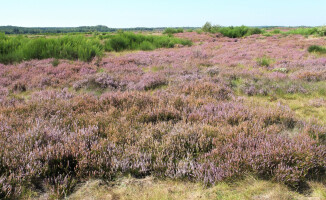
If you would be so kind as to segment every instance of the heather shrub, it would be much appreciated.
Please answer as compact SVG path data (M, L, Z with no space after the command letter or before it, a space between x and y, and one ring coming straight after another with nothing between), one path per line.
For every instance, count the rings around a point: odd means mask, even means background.
M308 82L315 82L319 81L326 80L326 76L324 71L299 71L293 74L296 76L294 77L295 79L304 80Z
M251 81L245 80L240 86L240 91L241 91L245 94L249 96L260 95L266 96L266 95L270 94L271 91L272 93L271 83L268 81L263 81L259 80L255 81Z
M21 82L16 82L18 83L15 83L12 89L14 91L23 92L27 90L26 84Z
M101 96L100 100L101 104L113 106L119 109L130 109L134 106L135 106L141 110L142 110L148 106L150 107L155 105L156 100L151 96L142 92L133 91L131 92L121 92L117 91L119 92L109 93L105 93Z
M206 72L208 74L213 77L214 76L218 75L220 73L220 69L217 67L210 67L212 68L208 68Z
M134 84L132 83L128 85L128 88L138 90L152 90L158 88L167 84L167 80L166 79L162 74L158 73L148 73L144 75L138 83Z
M246 111L246 108L242 105L244 104L235 104L229 103L225 102L227 103L220 103L216 104L208 103L205 104L201 107L194 109L190 113L187 117L187 121L188 120L192 122L198 122L202 121L212 126L224 125L229 126L229 125L234 126L236 126L248 120L252 119L252 117L251 113Z
M28 174L34 185L47 180L48 190L57 198L66 196L75 185L77 181L90 177L112 179L119 173L141 177L151 174L161 177L182 178L203 181L210 184L233 177L239 177L244 173L250 172L260 174L294 186L298 183L306 180L304 173L294 179L282 178L284 173L292 177L295 171L278 171L266 166L276 166L280 163L292 167L302 166L297 170L313 170L305 175L319 174L323 166L321 158L323 147L313 146L313 140L306 139L298 142L285 136L274 136L283 128L294 128L296 121L288 110L280 108L249 106L238 101L223 102L215 101L209 104L205 104L196 98L199 92L201 97L215 97L216 84L207 82L196 88L199 82L184 90L189 92L188 97L171 95L165 93L157 92L153 95L146 92L130 91L123 92L119 91L108 92L99 97L87 95L69 96L67 91L51 93L39 93L23 106L2 114L12 116L5 121L13 126L20 126L21 133L19 137L10 133L15 130L3 125L2 138L7 138L1 153L5 163L3 171L14 170L15 176L20 173L20 169L27 170ZM305 158L310 155L314 167L310 167L310 162L299 160L298 151ZM35 153L33 159L29 159L29 152ZM203 87L210 92L200 93ZM10 150L13 145L16 149L15 153ZM30 117L37 120L24 120ZM19 181L16 186L11 186L15 188L20 186ZM285 144L280 147L281 141ZM34 167L28 168L27 164Z
M48 188L50 191L50 199L62 199L67 197L73 190L76 185L76 181L70 176L68 175L64 176L60 175L57 177L53 178L49 178L46 183Z
M163 121L171 121L175 122L181 120L181 115L180 117L179 111L173 109L169 109L160 108L152 110L148 110L146 111L141 113L139 117L139 121L142 123L155 123Z
M273 107L266 109L260 110L262 109L258 109L254 111L257 116L260 116L261 119L263 123L262 122L263 127L266 127L276 125L282 125L287 129L293 129L295 126L297 122L297 120L294 115L288 107L286 106L279 105L279 106L273 109Z
M75 95L73 93L69 92L67 88L63 88L65 89L57 90L45 90L38 92L33 93L31 97L31 100L36 101L54 100L59 99L67 100L73 98Z
M325 127L323 118L326 92L324 85L326 60L321 56L308 54L301 50L313 44L324 44L324 38L308 40L301 36L276 36L266 37L255 36L239 39L224 38L217 34L182 33L177 36L201 42L193 47L132 52L117 55L110 53L100 61L96 57L92 62L68 61L57 58L28 61L13 65L0 65L0 153L0 198L17 199L26 197L28 192L47 193L52 199L65 198L75 189L76 185L92 179L115 181L121 176L167 178L200 182L210 185L220 181L233 182L247 175L283 183L300 192L308 181L317 181L325 177ZM127 50L140 50L140 44L151 47L173 47L178 38L166 36L160 37L119 32L115 34L102 35L101 49L113 38L122 38L122 45L117 45L117 49L124 45ZM6 51L28 38L14 36L15 40L8 42ZM263 51L273 60L265 64L257 64L256 58L261 58ZM46 37L38 41L41 49L48 44ZM319 114L318 120L309 122L302 117L301 112L307 119ZM88 35L86 40L96 40L101 36L94 32L93 36ZM66 47L75 59L78 52ZM212 26L210 31L214 32L224 27ZM52 67L55 59L61 60L57 67ZM47 55L41 50L37 55ZM8 37L0 34L0 38ZM77 34L70 37L82 36Z
M8 96L9 93L8 89L4 88L5 87L0 87L0 97L4 97Z
M303 82L299 81L279 80L261 79L255 80L247 80L249 79L245 80L238 86L241 92L249 96L253 96L258 95L266 96L276 94L278 95L291 94L299 93L304 94L308 93L306 86Z
M308 93L307 89L306 89L301 85L294 84L292 85L288 85L287 89L284 91L286 91L285 93L293 94L298 93L304 94Z
M288 185L297 188L303 185L306 179L313 174L317 174L321 175L325 173L324 160L319 157L325 153L325 147L316 146L312 140L306 137L290 139L282 136L268 135L262 133L254 137L245 135L240 133L237 137L227 141L227 143L223 142L216 144L217 149L213 151L210 157L212 158L212 162L219 161L217 165L211 166L207 169L206 166L201 170L209 170L213 173L206 174L209 176L206 180L213 183L218 180L240 176L246 172L253 172L262 177L275 179Z
M309 123L304 123L303 130L303 132L307 134L314 139L319 143L325 145L326 145L326 127L324 126L319 125L315 122L311 122Z
M18 184L18 181L13 178L8 177L4 176L3 175L0 179L0 198L3 199L10 199L19 198L19 197L21 193L21 188Z
M201 49L195 49L193 52L193 56L194 58L203 59L207 59L208 57L207 53L203 50Z
M184 94L193 96L197 98L201 98L210 97L214 98L218 100L225 100L230 99L233 95L233 93L231 89L222 83L215 83L207 82L197 81L195 82L191 82L182 86L181 90Z
M116 89L120 86L118 81L117 81L107 74L103 73L102 74L98 74L92 75L84 79L78 81L73 84L73 88L76 90L78 90L82 88L86 88L91 89L95 88L104 89L108 88L111 89Z
M153 173L159 176L165 176L173 178L181 178L191 180L193 180L194 176L194 170L196 169L197 161L200 157L206 153L210 152L213 148L213 138L206 134L202 125L194 123L191 127L181 123L178 123L172 127L169 127L172 125L162 124L163 125L168 127L166 128L158 127L155 133L154 141L159 142L159 146L155 150L155 161L153 165ZM169 129L170 134L165 134L164 132Z

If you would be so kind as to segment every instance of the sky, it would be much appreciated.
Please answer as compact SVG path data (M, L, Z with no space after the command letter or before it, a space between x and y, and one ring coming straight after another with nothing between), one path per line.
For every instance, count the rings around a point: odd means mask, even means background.
M85 26L104 25L114 28L145 27L199 27L208 21L215 25L228 26L236 26L240 25L255 26L302 26L315 26L326 25L326 0L0 0L0 25L8 25L28 27L68 27Z

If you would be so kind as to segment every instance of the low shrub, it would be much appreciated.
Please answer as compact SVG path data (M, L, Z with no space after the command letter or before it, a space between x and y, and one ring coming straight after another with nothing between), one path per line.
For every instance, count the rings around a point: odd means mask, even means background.
M240 91L244 94L251 96L259 95L261 96L276 95L293 94L297 93L298 94L305 94L309 91L305 88L305 84L300 81L289 81L273 79L263 79L259 80L251 81L253 80L247 80L243 81L239 87Z
M228 179L250 172L254 172L259 176L265 178L270 178L280 182L282 182L291 187L296 188L304 187L305 180L312 175L317 174L321 175L325 173L324 161L318 156L325 154L325 148L316 146L314 141L307 137L290 139L282 136L275 136L262 134L255 136L245 136L245 134L240 134L236 137L226 142L228 143L220 142L216 143L217 148L211 155L212 160L212 165L203 165L202 169L203 171L207 170L211 171L206 180L214 184L216 180L230 178ZM218 163L217 165L213 163Z
M326 80L326 78L325 71L315 72L317 71L301 71L303 72L299 72L295 73L295 78L300 80L304 80L308 82L316 82L324 80Z
M175 28L177 29L173 28L168 28L164 30L163 34L168 34L183 33L184 31L184 29L180 28Z
M194 82L187 83L183 85L182 86L181 90L184 94L193 96L197 98L211 97L216 99L219 100L226 100L230 99L233 95L233 91L226 85L222 83L217 83L198 81L192 81Z
M300 28L290 29L289 31L285 32L284 32L281 34L288 35L302 35L306 36L313 35L317 34L317 28L313 27L315 28Z
M326 48L324 47L322 47L317 45L313 45L308 48L308 52L313 53L311 52L325 54L326 52Z
M270 32L273 34L280 34L281 32L281 30L279 29L274 29L274 30Z
M195 30L197 34L202 34L203 32L203 30L201 29L197 29Z
M325 163L325 145L317 145L316 141L299 132L296 137L289 137L281 133L286 130L295 128L297 122L292 113L283 107L251 105L229 98L230 92L226 86L209 82L194 82L184 87L183 94L170 94L160 91L151 93L143 91L112 91L104 94L99 97L83 94L68 96L62 92L37 94L27 101L17 106L2 107L0 142L3 147L0 151L1 159L0 197L11 198L19 197L22 187L47 189L54 198L64 198L71 192L78 182L93 178L112 180L120 174L141 177L148 175L159 177L179 178L200 181L210 184L234 178L239 178L248 173L282 182L293 187L298 187L311 177L323 175ZM320 130L313 130L314 135L319 134Z
M287 73L290 71L286 68L275 68L271 71L275 72L286 73Z
M115 89L119 87L121 87L120 86L119 82L114 79L110 76L107 74L104 73L100 74L92 75L84 79L78 81L73 84L73 88L76 90L78 90L82 88L91 89L107 89L105 88Z
M105 44L105 50L107 51L111 51L113 50L118 52L124 50L128 48L129 42L127 38L121 37L114 37L110 39L108 43L108 40Z
M248 36L256 34L262 34L263 32L263 30L258 28L253 28L245 26L241 26L235 27L232 26L228 27L212 26L211 23L207 22L202 28L202 31L206 32L215 33L220 33L225 36L227 37L234 38L238 38L246 36Z
M192 45L192 42L188 40L177 38L175 38L171 36L161 36L145 35L123 32L121 32L116 35L112 35L108 40L106 40L104 45L106 51L113 51L134 50L151 50L159 48L172 48L177 44L185 45L190 46Z
M147 51L156 49L155 48L155 46L151 43L149 41L145 41L141 43L139 48L142 50Z
M77 183L77 181L73 179L74 178L68 175L65 176L61 175L60 175L57 177L48 178L46 182L49 192L50 190L50 195L49 195L51 199L61 199L65 198L72 192L75 187Z
M51 62L53 67L55 67L59 65L60 63L61 62L57 59L55 59Z
M205 32L211 32L212 30L212 24L210 22L206 22L203 26L201 30Z
M129 84L128 87L129 89L142 90L153 90L167 84L167 81L165 77L159 73L147 73L149 74L145 74L138 83L133 84Z
M326 26L322 26L322 27L317 28L317 34L321 36L326 36Z

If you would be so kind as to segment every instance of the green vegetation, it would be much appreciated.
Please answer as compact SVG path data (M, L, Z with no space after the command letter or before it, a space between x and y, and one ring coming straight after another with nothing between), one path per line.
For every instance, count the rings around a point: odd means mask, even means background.
M108 51L117 51L117 52L125 50L151 50L159 48L172 48L177 44L186 45L190 46L192 44L191 41L178 38L175 38L171 36L160 36L146 35L136 34L128 32L119 32L121 33L115 35L111 35L109 39L105 41L105 50Z
M184 31L184 29L182 28L168 28L164 30L163 34L168 34L183 33Z
M245 26L233 27L234 26L228 27L221 27L217 25L212 26L208 21L202 28L202 31L206 32L215 33L220 33L225 36L227 37L234 38L238 38L246 36L254 35L255 34L259 34L263 33L263 30L258 28L253 28Z
M278 29L275 29L267 34L267 36L275 34L292 35L299 35L308 36L312 35L319 36L326 36L326 26L321 26L323 27L304 27L294 28L287 31L283 32Z
M309 35L313 35L317 34L317 28L313 27L315 28L298 28L292 29L288 31L283 33L283 34L288 35L303 35L307 36Z
M271 36L275 34L292 35L300 35L307 36L311 35L322 36L326 36L326 26L318 27L305 27L293 28L285 32L283 32L279 29L275 29L267 33L264 29L260 28L256 28L244 26L232 27L234 26L227 27L223 27L216 25L212 25L212 24L208 22L200 29L204 32L215 33L220 33L227 37L234 38L238 38L252 35L257 34L264 34L264 36Z
M275 30L271 31L271 33L276 34L280 34L281 32L281 30L279 29L273 29Z
M161 31L165 30L165 27L149 28L144 27L128 28L110 28L106 26L100 25L96 26L91 26L69 27L28 27L6 26L0 26L0 32L4 32L7 34L50 34L48 35L57 34L75 33L79 33L106 32L116 32L120 30L127 31ZM182 29L191 30L195 29L197 27L183 27L181 28L175 28L178 30Z
M7 63L19 62L23 60L40 59L52 58L76 60L89 61L96 56L101 56L102 52L102 46L99 40L92 38L88 38L80 36L67 36L56 38L43 38L45 37L34 38L34 39L21 36L11 37L1 34L0 39L0 63L9 64Z
M326 52L326 48L321 46L315 45L313 45L308 48L308 52L312 53L315 52L313 53L318 53L325 54Z
M318 27L317 30L317 34L320 36L326 36L326 26L321 26L323 27Z
M232 38L238 38L246 36L254 35L255 34L260 34L264 32L261 29L257 28L252 28L244 26L239 26L241 27L223 27L219 29L218 28L218 33L219 32L225 36Z
M269 67L273 61L272 59L266 56L264 56L262 57L257 59L257 64L260 66Z
M20 62L24 60L53 58L86 61L90 61L95 57L101 57L104 50L109 51L138 50L153 50L159 48L171 48L178 44L191 46L191 41L172 37L173 36L157 36L137 34L129 32L120 32L117 34L103 34L99 35L95 34L91 37L86 37L80 34L78 35L68 35L60 37L37 37L33 38L21 35L17 36L7 36L3 33L0 34L0 63L7 64L16 62ZM56 66L57 62L52 65Z
M284 105L288 106L291 110L295 112L300 119L308 121L312 121L320 125L326 125L326 106L325 95L322 95L317 92L310 94L301 94L297 93L291 94L285 94L281 91L275 94L272 99L270 96L265 96L259 95L247 97L255 103L268 103L272 105L275 105L280 102ZM318 137L323 137L322 135ZM321 84L325 84L324 82Z
M198 34L202 34L203 32L203 30L201 29L196 29L196 33Z
M61 63L60 62L58 59L54 59L51 63L52 63L52 66L56 67L57 66Z
M68 33L73 33L80 32L84 33L93 32L114 32L119 30L115 28L110 28L106 26L100 25L96 26L90 26L70 27L33 27L29 28L25 27L9 26L0 26L0 32L4 32L7 34L49 34ZM122 30L129 31L150 31L157 30L154 28L147 28L142 27L138 28L126 28ZM163 28L159 28L157 29L161 29Z

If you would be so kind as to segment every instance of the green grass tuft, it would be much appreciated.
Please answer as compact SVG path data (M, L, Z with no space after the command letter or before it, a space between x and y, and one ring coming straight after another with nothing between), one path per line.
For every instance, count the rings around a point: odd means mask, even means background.
M313 53L318 53L325 54L326 52L326 48L324 47L322 47L317 45L313 45L308 48L308 52Z

